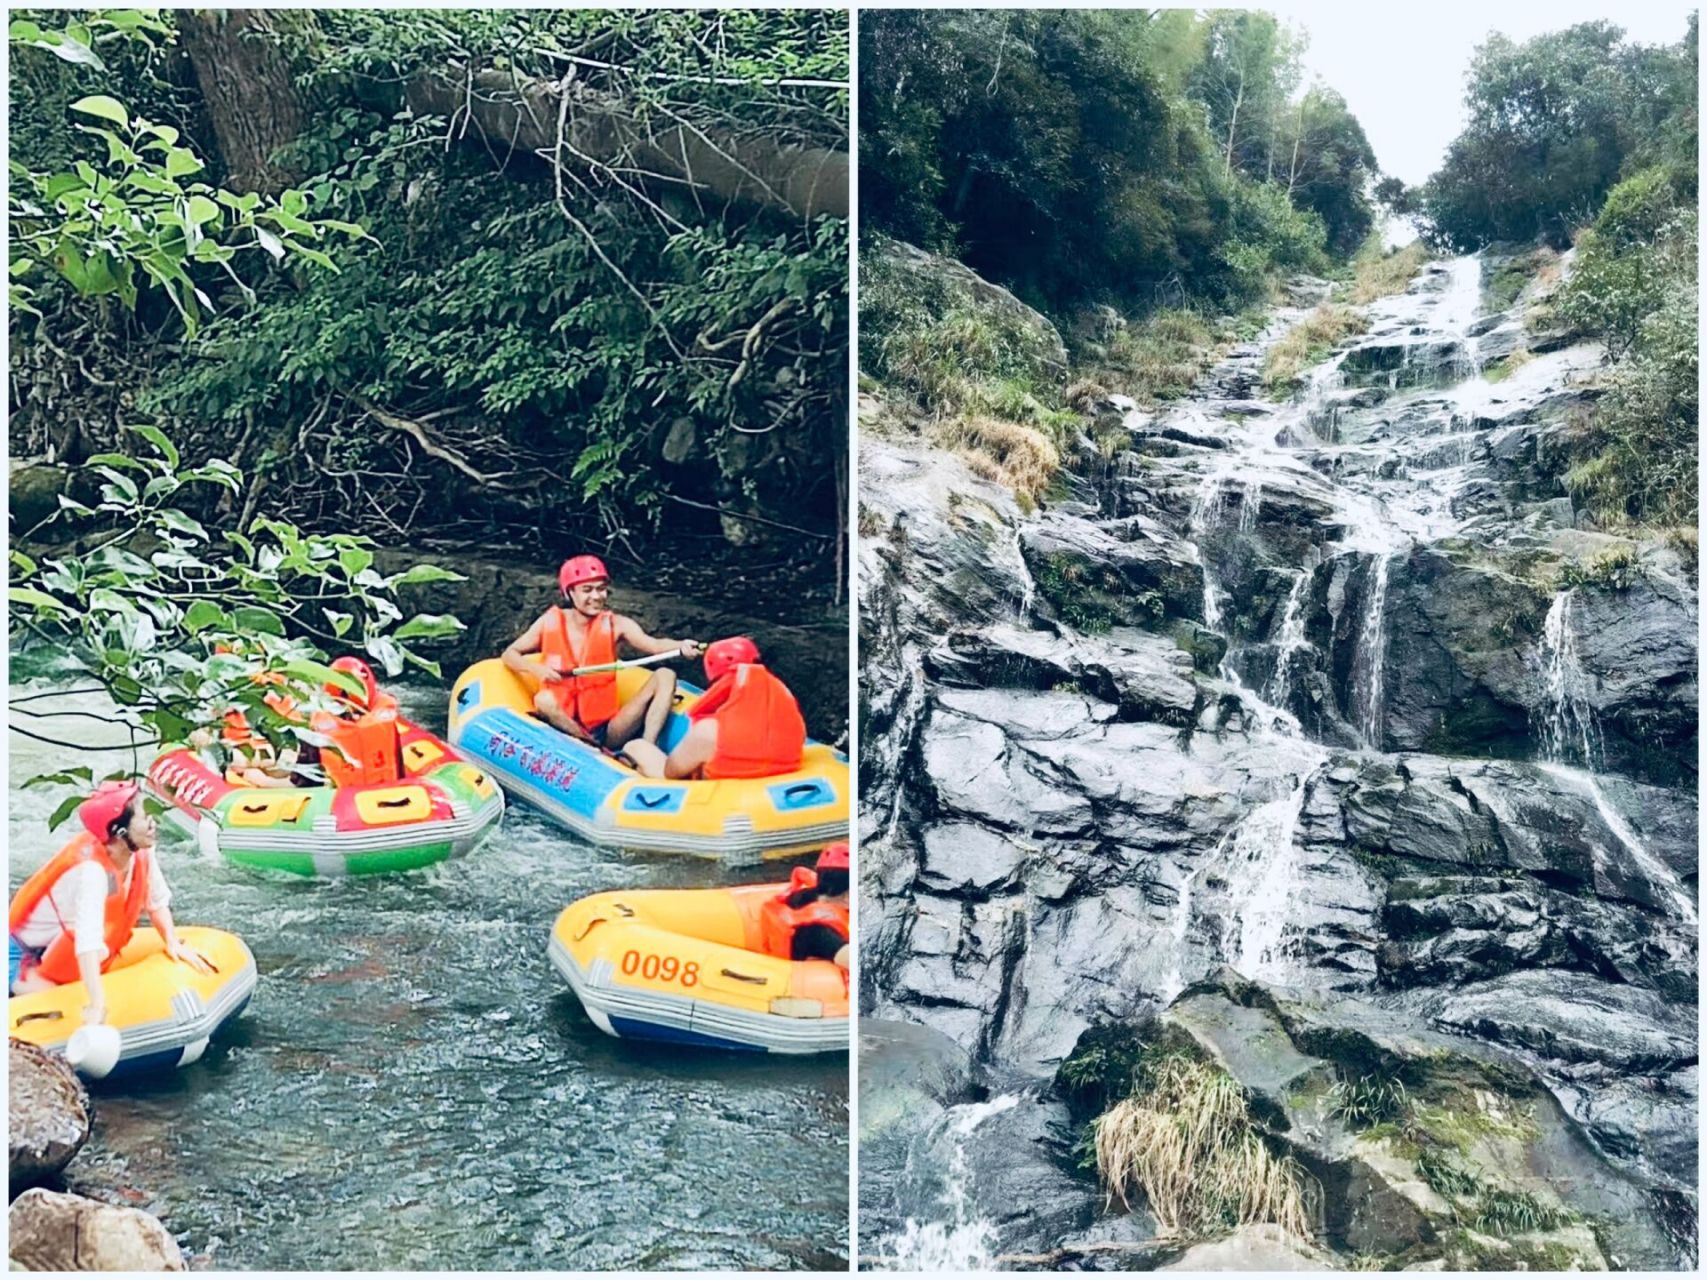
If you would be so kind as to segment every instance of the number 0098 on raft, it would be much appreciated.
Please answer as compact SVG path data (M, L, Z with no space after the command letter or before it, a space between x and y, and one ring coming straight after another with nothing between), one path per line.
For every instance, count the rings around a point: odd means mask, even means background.
M715 1048L794 1054L846 1051L849 1033L849 996L846 972L826 960L790 960L762 952L760 915L764 904L789 886L768 884L721 889L616 891L592 895L565 908L555 924L550 943L550 959L576 993L594 1024L610 1035Z
M562 733L532 715L533 693L497 658L474 664L457 679L451 699L448 738L457 749L492 773L507 791L530 802L589 842L638 850L686 853L735 861L788 857L815 851L848 834L850 781L847 758L829 745L807 740L798 771L765 778L673 781L648 779L628 764ZM704 691L679 683L677 702L657 745L668 752L688 729L687 713ZM648 677L643 669L617 672L619 698L631 698Z

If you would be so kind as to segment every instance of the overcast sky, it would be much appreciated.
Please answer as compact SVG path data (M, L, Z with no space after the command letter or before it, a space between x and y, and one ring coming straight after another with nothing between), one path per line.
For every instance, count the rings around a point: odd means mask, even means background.
M1447 146L1463 126L1463 81L1476 47L1497 30L1516 40L1604 17L1625 29L1629 38L1645 43L1670 43L1682 38L1692 4L1563 0L1534 3L1529 0L1429 0L1398 5L1348 5L1322 0L1270 0L1259 5L1307 30L1310 42L1304 60L1306 78L1314 74L1343 95L1363 126L1383 170L1415 185L1436 170Z

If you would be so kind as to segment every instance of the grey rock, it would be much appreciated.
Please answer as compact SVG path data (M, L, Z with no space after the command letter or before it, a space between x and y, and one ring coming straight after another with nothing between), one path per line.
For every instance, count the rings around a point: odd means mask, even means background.
M104 1271L137 1272L182 1271L188 1269L176 1241L158 1219L138 1209L106 1204L77 1195L36 1188L24 1192L11 1203L8 1220L9 1254L12 1261L34 1271Z
M92 1119L89 1095L75 1074L62 1058L18 1039L8 1039L9 1184L15 1190L53 1178L73 1159L90 1134Z

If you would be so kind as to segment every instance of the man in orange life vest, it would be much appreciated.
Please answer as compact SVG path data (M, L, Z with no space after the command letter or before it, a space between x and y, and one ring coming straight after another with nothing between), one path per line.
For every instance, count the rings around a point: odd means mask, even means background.
M849 843L841 841L827 846L818 857L815 870L796 867L784 892L763 905L760 921L765 951L790 960L829 959L846 972L850 963L849 891Z
M796 700L784 684L760 664L760 651L747 636L714 641L705 651L704 668L711 685L689 713L691 727L667 757L654 744L630 744L628 753L644 776L659 778L760 778L792 772L800 767L806 731Z
M577 668L615 663L619 642L646 656L678 650L691 660L703 652L697 641L652 638L631 619L608 610L609 573L600 558L583 555L570 558L560 567L559 584L570 608L551 607L503 652L502 661L512 671L535 679L541 684L533 706L547 722L570 736L616 751L636 740L654 744L669 717L675 693L675 674L666 670L655 670L643 688L625 703L619 701L615 671L579 676L568 674Z
M23 883L9 906L9 994L20 995L72 982L83 981L89 1001L82 1014L85 1024L103 1023L107 1015L101 976L129 941L144 910L163 940L167 956L204 973L211 970L207 959L178 939L169 907L170 892L155 857L156 822L142 807L137 783L111 781L102 783L77 811L85 831Z

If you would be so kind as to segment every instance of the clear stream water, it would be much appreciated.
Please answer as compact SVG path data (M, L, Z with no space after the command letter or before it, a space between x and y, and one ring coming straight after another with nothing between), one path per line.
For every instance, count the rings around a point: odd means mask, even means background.
M243 937L255 955L261 980L249 1010L217 1038L201 1062L151 1083L96 1091L96 1133L69 1170L71 1186L148 1209L170 1226L195 1267L294 1269L845 1269L847 1256L849 1150L846 1058L765 1059L616 1041L595 1029L546 958L547 931L562 906L585 893L625 886L687 887L775 877L775 867L726 870L699 860L635 856L582 845L519 802L473 855L410 875L315 882L251 872L201 857L192 841L168 834L161 846L178 922L225 928ZM9 733L8 885L13 889L64 841L45 826L64 789L21 789L28 777L70 764L65 752ZM17 721L81 743L122 742L125 736L95 719ZM448 692L429 688L402 690L405 712L442 732ZM14 655L13 695L73 686ZM103 713L97 694L30 705ZM127 751L86 755L99 771L122 767Z

